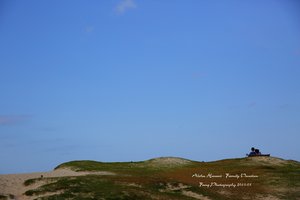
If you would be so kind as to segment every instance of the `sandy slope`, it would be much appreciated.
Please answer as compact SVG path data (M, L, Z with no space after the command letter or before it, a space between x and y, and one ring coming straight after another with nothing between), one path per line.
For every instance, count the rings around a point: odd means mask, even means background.
M80 176L92 174L103 175L114 175L113 173L104 171L98 172L76 172L66 168L64 169L58 169L53 171L47 172L30 173L26 174L18 174L0 175L0 195L10 195L8 194L14 195L14 199L19 200L29 200L34 199L25 195L24 194L26 191L31 189L36 188L47 182L39 181L38 183L28 186L24 186L23 182L29 179L40 178L41 178L42 175L44 178L53 177L59 177L76 176Z

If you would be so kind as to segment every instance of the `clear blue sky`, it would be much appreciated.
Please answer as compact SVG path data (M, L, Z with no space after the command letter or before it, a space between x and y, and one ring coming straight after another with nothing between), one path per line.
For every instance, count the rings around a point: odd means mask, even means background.
M300 160L300 2L290 0L213 1L189 0L63 0L30 0L26 1L2 0L0 4L0 85L0 173L28 172L50 170L62 162L85 159L104 161L139 161L161 156L175 156L202 161L207 161L245 156L252 146L259 148L262 152L286 159Z

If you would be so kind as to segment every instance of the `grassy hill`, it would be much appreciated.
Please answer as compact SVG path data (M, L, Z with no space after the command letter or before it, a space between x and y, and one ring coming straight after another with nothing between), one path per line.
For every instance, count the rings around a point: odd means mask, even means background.
M85 200L89 199L124 200L128 199L132 200L137 199L145 200L150 199L173 200L181 199L184 200L201 199L205 200L264 199L300 199L300 163L295 161L290 161L272 157L255 157L247 158L229 159L211 162L199 162L178 158L167 157L153 159L141 162L120 162L108 163L92 161L75 161L64 163L56 167L55 170L66 168L76 171L107 172L111 173L108 175L103 175L92 174L84 176L53 178L43 178L26 180L24 184L29 186L36 184L36 188L29 190L25 193L28 197L35 199L55 200L60 199L72 199Z

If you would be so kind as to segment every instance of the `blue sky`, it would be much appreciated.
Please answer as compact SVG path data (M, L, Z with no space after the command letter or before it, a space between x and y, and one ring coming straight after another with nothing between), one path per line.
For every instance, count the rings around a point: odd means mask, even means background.
M175 156L202 161L207 161L244 156L253 145L263 152L287 159L299 160L300 122L300 2L289 0L219 1L179 0L151 1L141 0L77 1L71 0L27 1L3 0L0 4L0 134L1 158L0 173L12 173L50 170L62 162L85 159L104 161L139 161L161 156Z

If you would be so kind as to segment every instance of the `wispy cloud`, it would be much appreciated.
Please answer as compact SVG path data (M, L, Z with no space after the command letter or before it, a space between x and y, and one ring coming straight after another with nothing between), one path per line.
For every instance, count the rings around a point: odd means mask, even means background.
M280 107L278 108L286 110L290 108L290 104L282 104L278 106Z
M202 78L207 76L207 74L205 73L198 72L194 72L193 74L192 72L192 77L193 79L197 79Z
M134 1L135 0L122 0L116 5L115 10L117 14L122 14L131 9L133 9L137 8L137 6Z
M0 115L0 126L3 125L12 125L20 123L27 120L30 117L27 115Z
M254 100L252 103L251 101L248 105L249 109L250 108L256 107L257 104Z
M88 33L92 33L94 30L95 29L94 26L86 26L85 28L85 32Z

